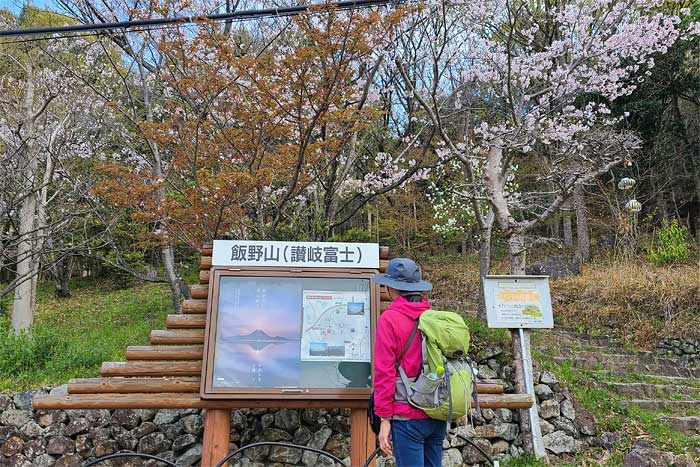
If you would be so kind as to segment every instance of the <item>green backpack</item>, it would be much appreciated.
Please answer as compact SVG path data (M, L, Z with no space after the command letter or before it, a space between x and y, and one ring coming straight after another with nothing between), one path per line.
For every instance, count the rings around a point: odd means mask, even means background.
M396 380L395 400L406 402L422 410L431 418L449 421L463 416L468 413L475 392L473 382L473 366L467 355L470 338L469 330L461 316L455 313L430 309L422 313L397 363L397 369L400 375ZM408 378L400 363L415 336L420 329L422 336L422 352L423 362L420 374L414 379Z

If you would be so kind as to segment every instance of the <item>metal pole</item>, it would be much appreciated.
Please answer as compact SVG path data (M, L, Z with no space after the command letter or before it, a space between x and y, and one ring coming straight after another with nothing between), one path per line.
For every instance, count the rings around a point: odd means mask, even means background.
M534 390L533 378L530 370L532 367L532 361L529 340L527 346L525 340L526 337L523 328L518 328L519 333L523 371L527 393L532 395L534 399L533 405L528 409L531 429L533 448L534 453L537 458L541 458L546 455L540 427L536 396Z

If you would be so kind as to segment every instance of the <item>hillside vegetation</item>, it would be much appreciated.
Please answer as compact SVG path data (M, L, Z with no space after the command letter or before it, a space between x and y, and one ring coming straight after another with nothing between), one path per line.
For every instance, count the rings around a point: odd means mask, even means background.
M700 334L700 268L696 259L685 264L658 266L639 260L622 262L610 259L601 259L589 264L583 265L580 275L554 280L550 284L556 325L566 325L594 335L614 335L640 348L652 347L660 337L668 335L679 337ZM474 314L478 297L479 278L477 258L472 256L464 257L447 256L431 258L425 261L426 274L435 286L430 298L436 307ZM508 267L503 260L497 260L492 268L492 273L505 273Z
M30 334L13 335L8 316L0 315L0 392L26 390L44 385L65 383L69 378L98 376L102 361L124 360L127 345L147 344L150 330L162 327L171 305L168 288L166 284L138 284L130 288L121 290L110 290L104 282L75 280L72 285L74 291L70 298L57 299L47 290L40 289L35 323Z
M581 275L552 282L552 291L556 315L559 321L591 333L616 335L643 348L653 346L661 336L687 337L700 335L700 268L695 264L659 267L640 262L607 262L583 267Z

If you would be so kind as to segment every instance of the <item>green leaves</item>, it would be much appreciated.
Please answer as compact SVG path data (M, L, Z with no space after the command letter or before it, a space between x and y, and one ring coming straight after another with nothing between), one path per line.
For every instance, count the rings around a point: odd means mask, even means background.
M690 251L688 243L688 236L687 229L679 225L675 218L670 221L664 220L658 236L658 244L657 248L652 248L648 256L649 261L658 266L684 262L688 260L690 255Z

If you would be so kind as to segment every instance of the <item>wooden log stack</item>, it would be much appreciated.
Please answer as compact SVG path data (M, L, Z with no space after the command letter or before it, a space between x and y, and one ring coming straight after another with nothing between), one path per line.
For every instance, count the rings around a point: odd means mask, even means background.
M251 400L240 401L228 400L202 400L199 396L207 307L209 271L212 265L212 245L204 245L200 266L200 283L191 286L192 299L184 300L181 313L167 316L165 329L150 331L150 345L133 345L126 348L126 362L103 362L101 369L101 378L72 379L68 385L68 396L45 396L34 401L34 408L41 409L105 408L173 408L185 406L195 408L226 408L251 407L256 404ZM486 408L527 408L533 403L529 395L503 394L503 386L482 381L477 384L480 406ZM323 407L347 407L354 404L364 407L365 401L340 401L324 400ZM389 249L380 246L380 271L385 271L389 258ZM386 290L382 285L381 292L381 306L384 310L390 304ZM290 401L289 406L309 406L310 401Z

